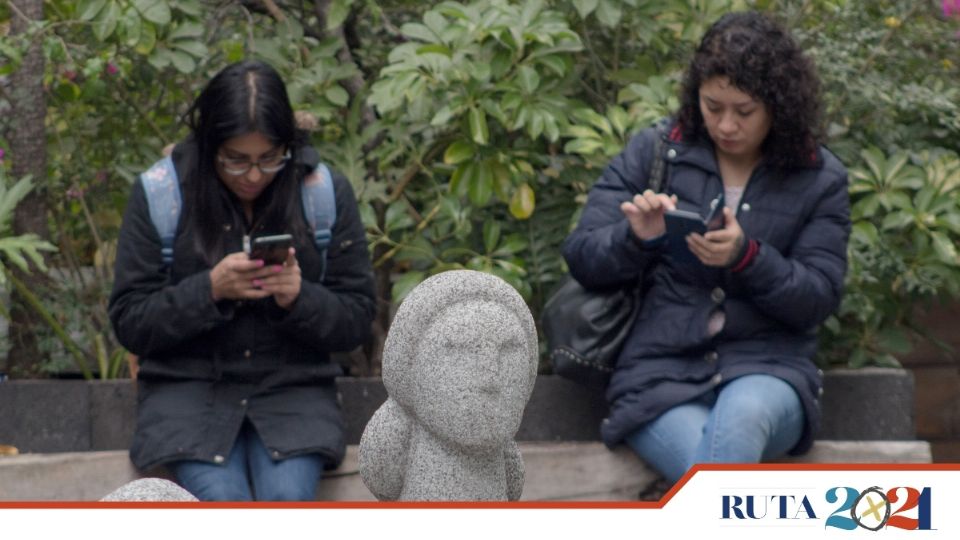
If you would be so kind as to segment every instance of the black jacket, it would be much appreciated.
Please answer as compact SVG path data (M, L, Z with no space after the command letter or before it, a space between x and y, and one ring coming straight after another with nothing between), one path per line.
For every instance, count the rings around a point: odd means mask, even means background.
M607 392L611 412L600 428L604 441L611 446L671 407L689 401L741 375L760 373L776 376L791 384L802 400L806 418L806 430L792 453L808 450L819 427L822 375L811 360L816 350L816 329L839 305L846 266L846 250L850 227L846 169L823 147L812 165L780 174L760 164L749 181L737 210L737 219L747 238L759 241L759 250L752 263L739 272L674 261L660 248L646 248L636 240L618 205L646 188L656 130L649 129L632 138L625 150L610 163L588 195L588 202L576 230L565 241L563 253L572 274L583 286L597 288L635 281L645 269L653 278L629 337L621 353ZM707 215L710 201L724 190L712 147L707 141L685 142L679 140L679 130L674 130L663 148L670 172L667 191L678 196L678 207ZM717 336L708 337L707 326L712 311L725 310L725 325Z
M333 174L337 215L328 252L325 279L320 283L320 253L309 239L294 243L303 278L300 295L289 312L278 307L271 298L255 301L211 300L210 267L195 249L191 233L178 229L171 270L163 269L160 240L150 217L142 183L135 181L119 236L114 285L108 309L119 342L139 357L137 425L130 456L141 469L181 459L219 462L227 456L244 419L249 419L276 459L306 453L321 453L332 468L342 459L345 447L334 378L342 373L338 365L331 362L329 352L353 349L367 339L375 309L373 280L364 230L351 186L343 176ZM235 210L232 221L222 224L229 252L241 251L246 226L237 200L223 187ZM179 172L194 150L190 144L180 144L172 155ZM295 163L303 177L311 164ZM255 235L285 231L254 231ZM186 201L182 213L192 211Z

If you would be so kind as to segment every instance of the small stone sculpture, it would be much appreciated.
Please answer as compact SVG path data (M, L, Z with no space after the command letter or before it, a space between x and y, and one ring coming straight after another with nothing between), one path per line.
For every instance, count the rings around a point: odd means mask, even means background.
M198 499L175 483L171 481L159 478L144 478L129 482L104 497L100 502L160 502L197 502Z
M533 318L520 295L502 279L476 271L460 270L438 274L424 281L409 294L400 307L391 326L384 348L382 375L389 397L367 424L360 443L359 466L363 482L379 500L518 500L523 488L523 463L514 438L535 382L538 357L538 342Z

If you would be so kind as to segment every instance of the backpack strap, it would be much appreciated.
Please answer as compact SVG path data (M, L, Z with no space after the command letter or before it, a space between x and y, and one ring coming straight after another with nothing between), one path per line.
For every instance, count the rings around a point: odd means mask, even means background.
M336 203L332 175L324 163L318 163L316 167L304 180L301 185L301 195L304 214L313 234L314 243L321 256L321 271L320 276L321 282L325 274L327 250L332 238L332 229L336 220Z
M182 205L179 181L171 156L167 156L156 163L140 175L148 203L150 217L161 240L161 254L164 267L168 267L172 264L174 242Z

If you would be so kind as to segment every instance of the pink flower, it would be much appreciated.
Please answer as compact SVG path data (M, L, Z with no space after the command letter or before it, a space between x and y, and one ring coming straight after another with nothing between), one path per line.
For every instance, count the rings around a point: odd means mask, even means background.
M945 17L950 17L955 15L960 16L960 0L942 0L942 10Z
M106 67L106 72L110 75L114 75L118 72L118 68L112 63L108 63Z
M2 162L5 154L5 152L3 148L0 148L0 162Z

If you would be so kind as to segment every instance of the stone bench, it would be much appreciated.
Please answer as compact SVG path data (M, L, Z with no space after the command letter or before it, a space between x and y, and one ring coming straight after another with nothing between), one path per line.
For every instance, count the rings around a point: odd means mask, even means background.
M0 500L97 500L127 482L141 476L128 461L126 451L134 425L135 387L129 380L101 382L63 381L10 381L0 384L0 411L14 411L14 414L0 414L0 443L19 447L21 456L0 457ZM517 437L523 454L526 472L524 500L630 500L658 478L624 447L611 452L599 442L598 425L607 412L602 395L555 376L539 376ZM908 371L888 369L834 370L826 375L823 402L824 420L821 435L810 453L790 461L817 463L912 463L932 461L928 443L914 440L912 377ZM343 378L338 383L346 417L347 457L340 468L328 474L317 490L319 500L373 500L360 479L356 463L356 446L367 420L387 397L380 380ZM164 474L160 471L147 471L147 475Z
M526 474L522 500L593 500L636 500L637 495L656 481L659 477L624 447L611 452L598 442L582 441L578 442L520 442ZM32 454L0 458L0 500L41 501L55 500L96 501L128 482L144 476L167 477L163 471L149 471L143 476L130 464L126 450ZM920 441L837 441L819 440L808 454L787 461L815 463L922 463L930 461L929 445ZM362 483L357 466L357 445L350 445L342 467L328 473L318 487L317 500L370 501L375 499Z

